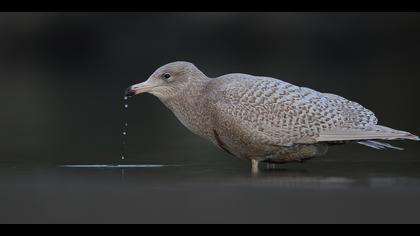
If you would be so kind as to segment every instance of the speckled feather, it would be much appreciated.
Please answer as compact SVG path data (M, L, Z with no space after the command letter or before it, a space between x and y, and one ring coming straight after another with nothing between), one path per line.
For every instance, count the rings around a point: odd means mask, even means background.
M247 131L248 138L261 142L274 145L287 146L299 143L314 143L322 132L334 128L363 129L377 124L377 119L373 113L359 104L336 95L323 93L307 88L299 87L283 81L267 77L261 77L242 74L229 74L210 81L208 86L209 104L219 114L223 114L222 119L229 123L233 121Z

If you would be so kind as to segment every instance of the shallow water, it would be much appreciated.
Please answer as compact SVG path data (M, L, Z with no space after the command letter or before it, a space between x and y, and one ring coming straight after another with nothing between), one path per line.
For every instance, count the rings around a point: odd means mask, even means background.
M202 223L320 223L328 222L337 223L394 223L405 222L420 223L420 161L415 152L378 152L378 156L370 158L339 158L334 155L304 163L278 166L274 169L268 169L262 164L260 174L251 174L248 163L230 159L223 161L202 163L198 162L162 163L97 164L33 166L6 164L0 165L0 222L5 223L25 222L30 223L46 222L51 223ZM382 154L384 159L378 159Z

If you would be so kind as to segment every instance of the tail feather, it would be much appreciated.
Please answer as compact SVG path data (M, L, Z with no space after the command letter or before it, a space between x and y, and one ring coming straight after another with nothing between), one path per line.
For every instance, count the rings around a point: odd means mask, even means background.
M390 144L377 141L380 140L402 140L407 139L409 140L420 141L419 137L410 133L403 131L397 130L383 126L375 125L375 126L363 128L356 128L352 129L338 128L331 129L320 133L319 138L318 136L317 141L332 142L351 142L353 141L359 144L367 146L376 149L381 150L389 148L399 150L403 150L402 148L394 146Z
M417 141L420 141L420 138L417 136L404 131L396 130L384 126L376 125L374 126L361 129L359 128L352 129L340 128L336 128L322 132L316 140L319 141L351 141L374 140L398 140L405 139Z
M371 140L367 140L363 141L359 141L356 143L363 145L376 149L381 150L389 148L399 150L404 150L403 148L397 147L390 144L377 141Z

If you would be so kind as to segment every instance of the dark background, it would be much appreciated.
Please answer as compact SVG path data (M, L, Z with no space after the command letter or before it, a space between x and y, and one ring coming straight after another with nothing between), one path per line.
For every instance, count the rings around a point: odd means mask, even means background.
M420 14L414 13L0 13L0 85L1 103L0 161L32 163L105 162L118 161L121 152L122 126L126 116L130 122L128 151L131 161L154 161L154 150L184 150L193 147L199 151L180 158L193 159L205 152L219 153L212 145L191 135L158 100L150 95L144 95L132 99L127 115L123 113L122 98L125 88L134 83L144 81L157 68L166 63L177 60L191 61L210 77L235 72L270 76L322 91L335 93L356 101L375 111L381 124L419 134L418 92L420 73ZM167 156L172 163L179 158Z
M335 93L362 104L377 114L380 124L420 134L418 105L420 69L420 14L416 13L0 13L0 187L0 223L91 222L98 223L191 222L310 223L331 222L418 223L420 210L419 144L411 141L394 141L393 145L405 147L405 151L380 151L354 144L332 148L326 157L301 164L285 165L274 171L264 170L257 176L250 175L249 163L232 158L208 142L193 135L153 96L146 94L131 99L127 111L123 107L123 92L129 85L144 81L159 66L177 60L191 61L206 74L211 77L233 72L270 76L325 92ZM105 164L140 164L144 163L173 164L177 166L154 169L68 169L58 167L63 164ZM126 159L122 161L123 123L129 122Z

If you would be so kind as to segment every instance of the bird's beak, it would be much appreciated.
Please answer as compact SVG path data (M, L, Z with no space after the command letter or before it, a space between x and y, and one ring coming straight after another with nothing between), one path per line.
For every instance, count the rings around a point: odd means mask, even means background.
M145 82L137 84L134 85L129 87L125 92L125 96L127 97L131 97L137 95L141 93L149 92L152 88L157 87L154 85L152 85L147 82L149 81L145 81Z

